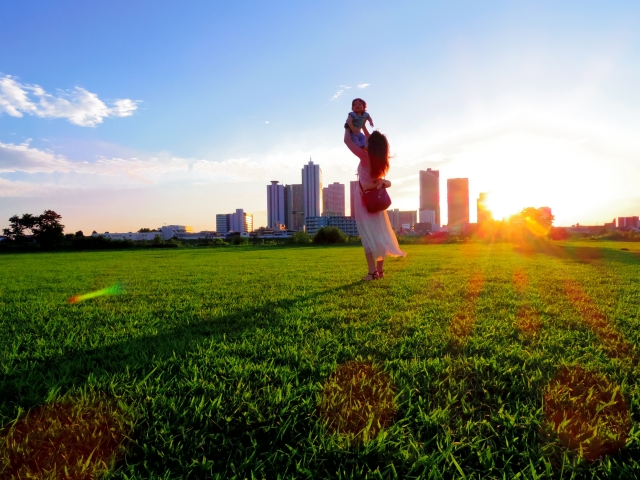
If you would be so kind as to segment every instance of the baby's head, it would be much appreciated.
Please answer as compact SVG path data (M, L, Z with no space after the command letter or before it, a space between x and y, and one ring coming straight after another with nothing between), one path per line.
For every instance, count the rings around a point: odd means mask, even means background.
M354 113L361 114L366 111L367 106L366 102L362 99L361 98L357 98L352 101L352 110Z

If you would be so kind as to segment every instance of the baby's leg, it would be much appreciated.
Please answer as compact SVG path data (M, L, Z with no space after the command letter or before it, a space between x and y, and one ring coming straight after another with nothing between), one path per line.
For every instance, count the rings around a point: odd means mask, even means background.
M351 138L354 143L361 148L365 148L366 144L366 139L365 135L361 132L359 133L351 133Z

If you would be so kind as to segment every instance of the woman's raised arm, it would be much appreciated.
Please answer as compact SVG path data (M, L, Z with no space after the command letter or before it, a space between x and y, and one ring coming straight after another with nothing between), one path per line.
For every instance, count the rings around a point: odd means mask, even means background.
M370 135L370 134L366 126L366 122L364 122L362 128L362 130L364 134L367 141Z
M368 155L366 151L354 143L350 135L350 130L347 128L345 128L344 138L344 142L352 153L358 157L362 161L368 161Z

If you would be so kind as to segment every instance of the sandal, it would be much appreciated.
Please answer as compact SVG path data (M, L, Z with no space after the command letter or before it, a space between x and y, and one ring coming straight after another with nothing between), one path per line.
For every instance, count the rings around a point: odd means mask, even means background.
M362 281L367 281L378 280L379 278L378 272L376 271L372 272L374 273L368 273L364 278L363 276Z
M384 271L377 271L378 275L378 279L380 279L384 278Z

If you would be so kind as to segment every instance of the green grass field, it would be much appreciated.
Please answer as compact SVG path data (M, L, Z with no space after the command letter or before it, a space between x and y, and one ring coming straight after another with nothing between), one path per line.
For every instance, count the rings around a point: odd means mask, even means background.
M509 244L406 246L407 258L389 260L383 281L361 283L366 267L362 247L248 247L10 255L0 256L0 458L1 478L38 472L37 478L94 478L105 471L113 478L597 478L640 478L640 369L637 361L640 342L640 244L608 243L575 243L537 248L516 248ZM112 285L121 281L126 293L69 304L68 298Z

